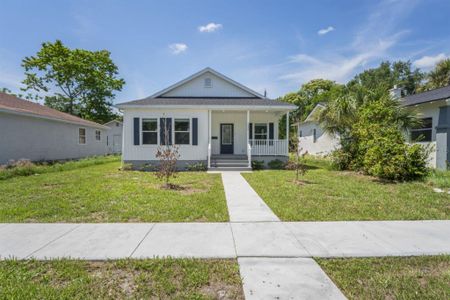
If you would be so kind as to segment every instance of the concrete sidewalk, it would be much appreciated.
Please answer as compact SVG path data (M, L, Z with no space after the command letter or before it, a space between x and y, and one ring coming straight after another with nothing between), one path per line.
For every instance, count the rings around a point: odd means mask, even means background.
M399 256L450 254L450 220L443 221L379 221L357 222L293 222L177 223L110 223L88 224L0 224L0 258L15 257L21 259L29 257L42 258L70 257L84 259L102 259L136 257L149 257L160 256L208 258L263 257L352 257Z

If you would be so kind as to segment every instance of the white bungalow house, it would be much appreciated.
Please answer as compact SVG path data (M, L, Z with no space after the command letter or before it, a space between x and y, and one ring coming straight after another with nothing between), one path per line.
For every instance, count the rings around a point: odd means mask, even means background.
M299 145L299 149L301 153L307 153L312 155L323 156L330 154L333 151L340 147L339 135L332 135L324 131L319 122L318 117L320 113L327 105L323 103L318 103L307 117L303 122L297 123L298 129Z
M123 161L138 166L145 164L157 164L156 151L159 146L173 143L179 146L180 157L178 168L185 168L188 163L203 162L209 169L220 168L232 168L247 169L251 167L251 160L258 160L266 162L277 159L286 161L288 157L288 139L278 139L279 133L278 122L280 118L296 108L294 105L269 99L262 95L210 68L206 68L183 80L146 98L119 104L118 108L123 111Z

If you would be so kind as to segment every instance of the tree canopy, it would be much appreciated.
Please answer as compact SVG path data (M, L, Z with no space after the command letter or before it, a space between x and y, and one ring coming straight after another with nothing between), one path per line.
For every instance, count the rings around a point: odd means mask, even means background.
M105 50L95 51L90 51L82 49L71 49L66 46L59 40L53 43L45 42L35 56L25 57L22 62L26 77L23 82L26 86L23 90L33 90L44 94L45 105L83 118L102 123L112 120L115 116L112 110L112 101L115 96L114 91L120 91L125 83L123 79L118 77L118 68L113 62L110 56L110 52Z
M421 91L425 91L443 87L450 85L450 58L441 61L437 63L434 69L429 72L426 76L426 82L421 89Z

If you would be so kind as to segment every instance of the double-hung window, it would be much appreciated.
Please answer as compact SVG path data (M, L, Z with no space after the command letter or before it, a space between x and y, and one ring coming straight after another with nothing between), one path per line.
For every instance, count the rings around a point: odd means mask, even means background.
M145 145L155 145L159 142L157 141L158 131L158 123L156 118L154 119L142 119L142 144Z
M86 144L86 129L84 128L79 128L79 144Z
M268 136L268 128L267 124L263 123L259 124L255 124L254 134L254 138L257 140L267 140Z
M101 139L101 131L99 130L95 130L95 137L96 141L100 141Z
M174 122L174 126L175 144L181 145L186 144L190 144L190 119L175 119Z
M411 136L411 141L414 142L431 142L432 140L432 118L423 118L421 124L415 127L410 130Z

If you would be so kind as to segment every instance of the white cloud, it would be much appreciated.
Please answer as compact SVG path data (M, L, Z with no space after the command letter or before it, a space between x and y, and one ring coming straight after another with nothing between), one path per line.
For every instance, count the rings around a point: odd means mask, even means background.
M316 33L319 35L324 35L330 32L335 30L336 29L332 26L328 26L327 28L321 29Z
M438 62L447 58L449 57L443 53L441 53L434 56L424 56L419 59L415 60L413 63L416 67L421 68L429 68L434 67L434 65Z
M177 55L182 53L186 51L188 47L186 44L182 43L174 43L169 45L169 49L171 50L172 54Z
M211 22L206 25L202 26L199 26L198 29L201 32L213 32L222 28L223 27L222 24L215 23Z

